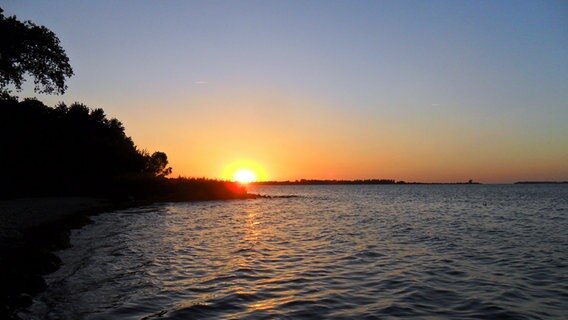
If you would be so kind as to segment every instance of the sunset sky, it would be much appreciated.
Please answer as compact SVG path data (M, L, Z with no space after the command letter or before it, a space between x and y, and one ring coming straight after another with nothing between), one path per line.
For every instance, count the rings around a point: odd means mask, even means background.
M233 172L243 167L252 168L260 179L281 180L306 178L321 179L384 178L411 181L477 181L491 183L524 180L568 180L568 1L144 1L0 1L4 13L48 27L58 35L75 71L65 96L36 95L28 86L19 97L35 96L48 104L79 101L91 107L102 107L109 116L120 119L139 148L166 152L176 175L230 179Z

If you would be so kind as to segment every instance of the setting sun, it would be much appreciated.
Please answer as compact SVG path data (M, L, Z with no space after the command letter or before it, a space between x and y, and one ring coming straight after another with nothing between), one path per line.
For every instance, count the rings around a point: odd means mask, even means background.
M256 174L252 171L248 169L240 169L234 174L233 179L233 180L238 182L241 183L248 183L256 181Z
M223 169L221 175L222 179L235 181L242 183L247 183L259 181L266 181L267 177L266 170L257 162L252 160L246 159L241 159L232 161L227 165Z

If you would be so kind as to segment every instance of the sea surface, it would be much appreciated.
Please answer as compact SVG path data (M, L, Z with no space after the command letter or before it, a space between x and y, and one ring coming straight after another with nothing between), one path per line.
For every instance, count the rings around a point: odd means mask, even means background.
M72 247L57 253L65 264L56 272L47 276L48 290L36 297L32 307L19 315L26 319L381 319L387 318L445 319L568 319L568 185L335 185L331 186L275 186L253 187L250 191L273 196L261 199L186 203L167 203L101 214L93 218L94 223L72 232Z

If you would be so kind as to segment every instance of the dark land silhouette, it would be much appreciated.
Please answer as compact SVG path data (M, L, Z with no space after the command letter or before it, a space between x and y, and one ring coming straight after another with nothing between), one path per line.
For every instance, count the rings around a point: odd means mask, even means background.
M0 117L2 121L0 128L0 146L3 155L0 159L0 165L5 169L0 184L0 198L36 197L41 196L92 196L122 200L126 199L162 201L201 200L247 197L246 190L241 184L216 180L189 178L166 178L172 169L168 165L167 155L160 151L151 153L137 148L132 139L125 134L124 126L116 118L108 119L102 109L90 109L81 103L75 103L69 106L61 103L54 108L48 107L38 100L28 99L21 101L14 99L2 99L0 103Z
M568 184L568 181L517 181L519 182L515 182L515 184Z
M31 296L44 288L45 284L41 276L57 269L61 261L50 251L68 247L70 228L80 227L89 221L88 215L129 206L136 206L157 201L182 201L240 199L253 197L243 185L233 182L200 178L167 178L172 171L166 153L158 151L151 153L136 146L119 120L107 117L103 109L88 107L80 102L69 105L61 103L52 108L35 99L18 99L11 90L21 91L23 82L33 78L35 93L62 94L67 90L66 80L73 75L73 70L57 36L44 26L39 26L30 21L21 22L15 16L5 17L0 7L0 166L3 170L0 174L0 287L0 319L18 319L17 312L31 303Z
M56 35L46 27L37 25L30 21L21 22L14 16L6 17L0 7L0 37L2 41L0 48L0 149L2 153L0 165L4 169L0 181L0 199L35 196L93 196L120 199L165 200L199 200L247 197L246 189L239 184L215 180L179 178L167 179L172 170L168 165L167 154L158 151L151 153L137 147L125 133L125 128L119 120L107 117L101 108L92 109L81 103L74 103L69 106L63 103L51 108L34 99L19 100L10 89L21 91L23 82L29 78L33 79L35 92L53 94L63 94L67 88L66 80L74 74L68 58Z
M330 180L308 179L301 179L297 180L275 181L263 181L253 182L250 184L257 185L380 185L409 184L413 185L422 184L432 185L451 184L453 185L458 184L480 184L479 182L475 182L472 180L465 182L443 182L439 183L431 182L408 182L399 180L399 181L392 179L366 179L344 180Z
M116 119L107 119L102 109L91 110L80 104L67 105L61 104L54 108L49 108L38 100L27 99L21 102L14 100L0 100L0 112L5 122L0 130L0 142L5 155L2 159L2 166L13 169L5 173L0 188L3 197L77 195L91 195L102 196L115 193L113 185L119 177L124 177L145 174L155 176L166 170L167 157L159 153L155 154L154 160L146 153L138 151L131 139L126 136L122 124Z

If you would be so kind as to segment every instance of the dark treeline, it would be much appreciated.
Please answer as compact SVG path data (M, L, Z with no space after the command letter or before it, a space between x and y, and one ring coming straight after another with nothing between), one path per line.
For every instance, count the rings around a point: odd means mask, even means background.
M174 179L165 178L172 170L168 165L167 155L162 152L149 153L136 147L132 139L125 134L124 126L116 119L107 117L102 109L91 109L79 102L68 106L62 103L53 108L47 106L38 100L30 99L19 101L14 98L0 99L0 166L4 169L0 176L0 198L7 198L29 196L74 196L83 195L116 198L130 198L154 200L181 200L233 198L247 193L241 185L214 180L178 178Z
M261 185L384 185L403 184L420 185L424 184L429 185L460 184L481 184L470 180L468 182L446 183L435 183L415 182L397 181L393 179L367 179L345 180L326 180L304 179L299 180L273 181L267 181L253 182L250 184Z
M111 198L135 198L147 200L172 200L221 199L247 196L246 191L241 185L222 181L184 178L170 179L165 177L171 173L166 154L162 152L149 153L136 147L131 138L126 135L123 124L116 119L107 117L102 109L91 109L79 102L68 106L63 103L51 108L34 99L18 100L12 93L12 89L21 90L24 82L31 78L34 82L34 91L41 93L63 94L67 88L66 80L74 74L68 58L56 35L49 29L29 21L20 21L14 16L5 16L0 7L0 38L2 42L0 49L0 166L3 170L0 174L0 198L31 196L74 196L81 195Z
M308 179L292 180L282 181L269 181L253 182L253 184L262 185L323 185L346 184L393 184L398 183L394 180L390 179L371 179L349 180L326 180Z
M515 184L568 184L568 181L517 181L519 182L515 182Z

